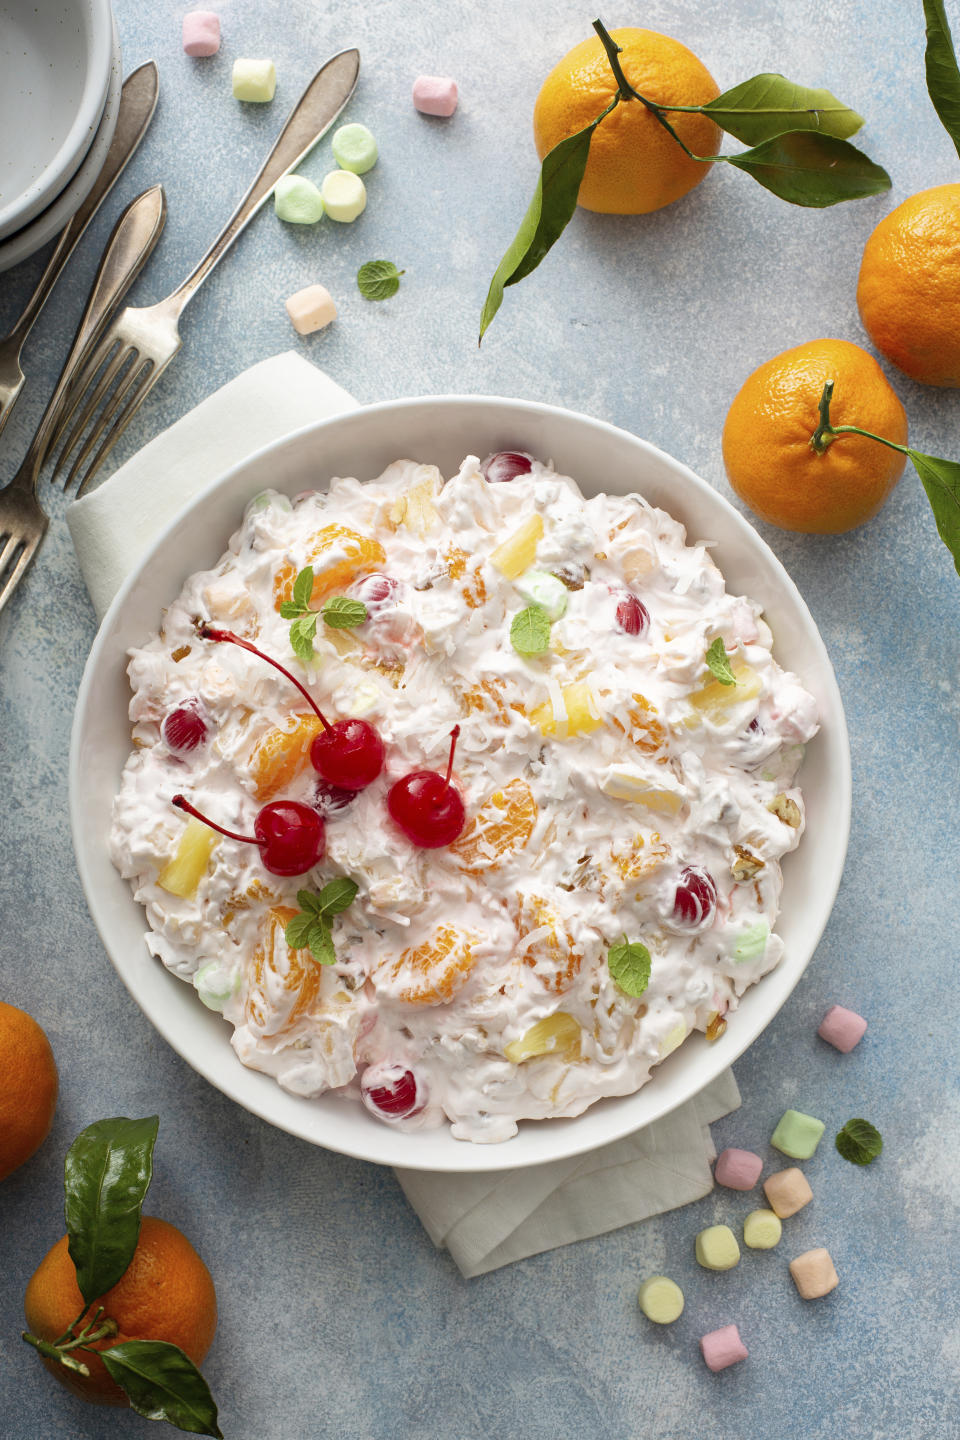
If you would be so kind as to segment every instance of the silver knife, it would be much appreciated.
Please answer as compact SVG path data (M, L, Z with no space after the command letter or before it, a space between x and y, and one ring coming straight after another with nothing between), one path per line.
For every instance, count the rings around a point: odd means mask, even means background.
M12 330L0 343L0 433L3 428L23 387L25 378L20 365L22 348L51 291L86 229L138 147L152 120L158 97L158 68L152 59L134 70L123 84L119 101L116 128L102 168L90 192L62 231L37 286Z

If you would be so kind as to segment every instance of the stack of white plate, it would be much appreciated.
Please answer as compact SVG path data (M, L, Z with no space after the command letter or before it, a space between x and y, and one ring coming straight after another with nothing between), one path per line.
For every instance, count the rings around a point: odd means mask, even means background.
M0 0L0 271L11 268L54 238L84 201L100 172L114 133L122 80L120 47L109 0Z

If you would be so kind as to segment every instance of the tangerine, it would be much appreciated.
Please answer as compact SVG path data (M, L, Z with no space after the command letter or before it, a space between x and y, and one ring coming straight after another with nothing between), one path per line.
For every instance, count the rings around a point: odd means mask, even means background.
M464 867L472 872L495 867L504 858L527 844L535 828L539 811L536 801L528 784L517 777L501 790L495 791L479 808L463 832L449 848Z
M343 590L361 576L369 573L385 563L386 555L379 542L340 525L334 524L322 528L313 535L307 553L307 563L313 566L315 572L310 602L311 608L316 608L328 597ZM291 561L285 561L278 569L274 577L274 605L278 612L284 601L292 601L298 567ZM328 563L318 565L328 551L339 549L342 553Z
M710 166L690 157L640 100L622 100L594 131L577 203L585 209L601 213L640 214L653 212L679 199L704 179ZM615 96L618 86L600 37L593 37L574 47L549 73L536 99L533 121L535 145L541 159L560 142L595 121ZM628 27L610 32L621 51L619 61L629 84L648 99L663 105L703 105L719 96L719 87L697 57L679 41L650 30ZM710 118L696 113L669 113L667 120L693 154L707 156L717 153L721 131Z
M179 1346L198 1367L213 1341L217 1320L216 1293L207 1267L185 1236L175 1226L155 1217L143 1216L135 1255L120 1280L91 1306L91 1316L100 1305L118 1327L118 1335L92 1342L97 1351L130 1340L160 1340ZM52 1247L29 1280L25 1296L25 1314L29 1331L50 1343L63 1336L84 1308L66 1234ZM90 1368L89 1378L71 1371L55 1361L44 1359L48 1369L75 1393L94 1403L128 1405L127 1396L109 1375L102 1361L87 1350L71 1352Z
M58 1090L58 1073L50 1043L42 1027L26 1012L8 1003L0 1002L0 1181L5 1178L33 1155L47 1136L52 1126Z
M412 1005L432 1005L449 1003L468 977L475 962L471 943L472 937L447 924L441 924L430 938L416 947L408 947L397 959L384 961L377 972L391 984L399 984L400 988L394 997L401 1003Z
M312 713L294 715L286 726L273 728L258 742L250 761L255 797L262 801L270 801L282 790L288 787L292 781L310 762L310 752L313 741L323 728L320 720Z
M876 347L908 377L929 385L960 387L960 184L954 183L928 189L908 198L878 224L865 245L857 285L857 301L863 325Z
M735 398L726 417L722 442L724 462L733 491L761 518L790 531L826 534L846 532L870 519L882 505L904 471L905 456L859 435L840 435L820 455L810 442L819 425L819 404L826 381L836 383L829 417L833 426L852 424L898 444L906 444L908 427L905 410L874 359L858 346L843 340L820 339L783 352L753 371Z
M262 938L254 953L252 974L246 1002L246 1018L262 1035L273 1035L288 1029L317 1003L322 975L321 968L309 951L289 948L285 938L286 925L299 913L295 908L280 905L271 908L262 927Z

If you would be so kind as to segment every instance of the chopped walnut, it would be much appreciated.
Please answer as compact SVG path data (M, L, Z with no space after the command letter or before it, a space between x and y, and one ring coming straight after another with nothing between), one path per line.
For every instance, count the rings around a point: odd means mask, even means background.
M550 573L557 579L570 591L578 591L582 589L586 580L590 578L590 571L586 566L578 562L567 562Z
M731 865L731 872L735 880L739 882L751 879L764 867L765 862L741 845L734 845L735 858Z
M712 1044L718 1040L725 1032L727 1028L727 1021L718 1011L714 1011L711 1015L708 1021L705 1034L707 1042Z
M191 653L191 646L187 645L181 645L172 651L171 658L174 663L178 663Z
M781 791L767 805L767 810L776 815L785 824L791 828L795 829L799 828L802 818L799 805L791 798Z

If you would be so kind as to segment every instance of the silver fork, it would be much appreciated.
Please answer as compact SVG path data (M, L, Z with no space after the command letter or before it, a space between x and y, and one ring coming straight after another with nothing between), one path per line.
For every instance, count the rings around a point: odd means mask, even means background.
M59 424L69 388L113 312L148 259L162 231L166 210L163 188L158 184L137 197L122 213L108 241L67 360L26 455L13 480L0 493L0 611L30 565L46 533L50 520L37 499L37 482Z
M93 353L72 393L67 411L75 414L54 471L59 476L100 406L101 410L64 480L64 489L79 481L77 495L82 493L182 344L177 322L187 303L272 192L278 180L306 156L345 107L356 86L359 70L359 52L350 48L331 58L316 74L292 112L265 163L221 233L187 279L167 298L148 308L126 307L116 318Z

